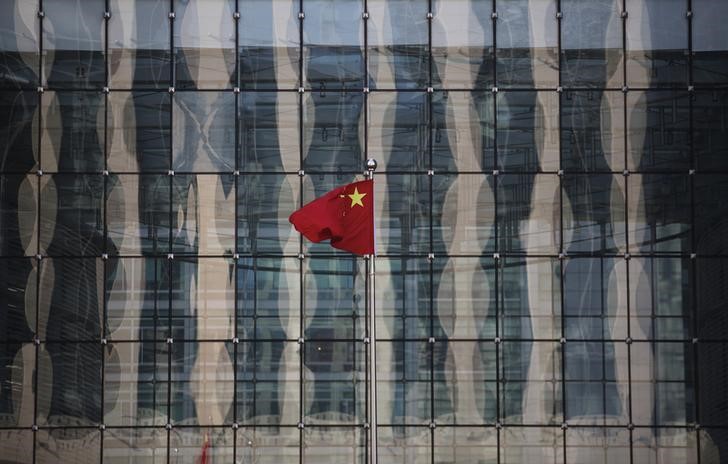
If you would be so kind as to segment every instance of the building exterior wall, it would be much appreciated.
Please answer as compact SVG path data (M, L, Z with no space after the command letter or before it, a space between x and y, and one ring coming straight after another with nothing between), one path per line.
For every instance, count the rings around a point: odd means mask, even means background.
M367 260L301 240L286 219L300 205L363 174L367 158L377 158L376 201L377 410L380 463L728 463L728 107L728 3L717 0L4 0L0 5L0 463L198 463L204 448L214 463L366 463L368 452Z

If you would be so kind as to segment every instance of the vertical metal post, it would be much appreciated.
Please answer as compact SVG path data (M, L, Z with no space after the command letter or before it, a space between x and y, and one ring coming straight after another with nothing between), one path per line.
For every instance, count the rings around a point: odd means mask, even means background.
M368 412L370 440L369 460L369 464L378 464L377 417L376 376L376 331L375 302L375 272L376 240L375 221L374 186L372 186L372 214L374 241L374 253L369 256L368 288L369 318L369 326L368 330L369 344L369 385ZM369 178L373 183L374 177L374 172L377 166L377 161L371 158L367 160L367 169Z

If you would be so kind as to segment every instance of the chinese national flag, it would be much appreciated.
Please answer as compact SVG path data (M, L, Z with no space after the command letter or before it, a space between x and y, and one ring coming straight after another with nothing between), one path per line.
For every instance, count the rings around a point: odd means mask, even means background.
M361 255L374 253L374 241L373 180L365 180L339 187L312 201L293 213L288 219L296 229L308 239L317 243L329 239L332 247Z

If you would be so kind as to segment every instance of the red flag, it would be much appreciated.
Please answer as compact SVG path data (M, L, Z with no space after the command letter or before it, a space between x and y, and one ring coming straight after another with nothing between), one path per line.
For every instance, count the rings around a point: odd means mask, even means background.
M208 464L208 449L210 445L209 438L208 434L205 434L204 441L199 461L200 464Z
M329 239L332 247L348 251L359 255L374 254L374 210L373 205L374 189L372 180L365 180L336 188L307 204L292 214L289 219L296 229L308 239L316 243Z

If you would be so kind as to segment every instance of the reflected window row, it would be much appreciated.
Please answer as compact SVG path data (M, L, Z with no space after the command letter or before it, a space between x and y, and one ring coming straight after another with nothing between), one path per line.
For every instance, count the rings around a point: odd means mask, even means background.
M728 19L728 9L709 0L630 0L625 3L609 0L586 2L575 0L466 1L453 8L444 0L403 2L348 0L277 0L269 3L256 0L193 1L153 0L138 2L123 0L77 2L66 0L44 0L41 17L39 1L13 1L3 7L18 19L0 24L0 30L8 37L3 43L3 85L33 87L39 83L54 88L149 87L208 88L295 88L304 85L312 89L368 88L488 88L493 85L519 87L667 87L686 88L688 83L706 86L725 85L727 47L714 32Z

